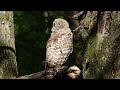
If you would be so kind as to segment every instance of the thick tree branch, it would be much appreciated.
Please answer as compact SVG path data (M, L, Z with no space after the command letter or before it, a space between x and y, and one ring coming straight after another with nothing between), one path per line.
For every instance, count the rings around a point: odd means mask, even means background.
M39 78L43 77L43 75L45 71L43 69L43 71L35 73L28 75L22 76L15 79L41 79Z
M68 77L71 78L75 77L75 78L79 75L80 75L80 72L81 72L79 69L78 71L79 73L77 73L77 75L73 76L72 77L70 73L74 73L76 70L77 72L76 68L74 70L73 67L75 67L77 66L72 66L71 67L66 66L62 66L59 71L55 77L55 79L58 78L63 78L65 74L66 75L69 74ZM42 71L28 75L22 76L15 79L44 79L44 76L45 70ZM78 69L80 68L77 67ZM73 70L74 72L71 71ZM71 68L72 67L72 70Z

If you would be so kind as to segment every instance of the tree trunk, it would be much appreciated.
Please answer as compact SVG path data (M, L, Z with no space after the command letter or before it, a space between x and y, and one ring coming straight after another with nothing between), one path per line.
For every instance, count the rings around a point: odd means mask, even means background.
M118 11L106 11L102 12L97 12L97 17L96 15L97 20L96 25L93 26L97 28L93 28L91 35L90 33L89 36L87 42L86 40L86 45L87 45L85 50L84 60L82 66L83 64L83 78L86 79L114 79L120 78L120 12Z
M16 78L18 75L17 66L16 59L15 42L14 35L14 31L13 16L13 12L11 11L0 11L0 79L9 79Z

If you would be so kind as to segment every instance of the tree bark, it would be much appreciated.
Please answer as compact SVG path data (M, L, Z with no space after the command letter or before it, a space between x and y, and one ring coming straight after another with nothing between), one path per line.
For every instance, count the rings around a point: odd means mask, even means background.
M97 22L95 26L98 26L95 28L93 28L93 33L89 36L87 41L86 46L83 64L83 78L86 79L119 79L120 77L120 12L118 11L103 11L99 12L98 11L96 18L97 18Z
M16 58L15 44L14 31L13 16L13 12L11 11L0 11L0 79L12 79L17 77L18 75L17 65Z

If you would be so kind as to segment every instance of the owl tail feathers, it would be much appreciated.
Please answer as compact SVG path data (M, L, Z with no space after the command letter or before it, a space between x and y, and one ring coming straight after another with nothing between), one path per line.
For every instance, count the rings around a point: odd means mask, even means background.
M50 68L46 69L45 74L45 78L48 79L53 79L55 75L56 75L59 70L59 68L57 67L53 67L55 68Z
M48 79L53 79L54 75L55 77L55 71L54 73L53 68L48 68L47 70L46 68L45 74L45 78Z

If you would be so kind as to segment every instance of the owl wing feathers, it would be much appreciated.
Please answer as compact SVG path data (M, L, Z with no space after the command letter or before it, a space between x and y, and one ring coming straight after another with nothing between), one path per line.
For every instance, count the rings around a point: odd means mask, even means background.
M72 41L73 36L70 30L69 32L68 32L64 35L62 36L60 50L61 50L62 58L60 59L64 60L64 64L68 58L68 57L70 54L71 52L72 54L73 48L73 39Z
M46 72L48 72L48 75L46 75L50 78L52 78L57 72L60 68L66 61L67 60L70 53L72 53L73 49L73 45L72 38L73 38L72 33L70 30L71 29L66 29L68 30L59 30L56 32L52 33L50 38L47 43L46 59L45 64L46 62Z
M53 38L52 35L47 44L47 53L46 51L47 57L46 58L47 62L51 62L50 61L57 64L61 63L61 64L65 63L65 60L66 62L68 55L69 57L70 52L71 54L73 50L72 36L73 38L71 31L70 32L66 32L68 33L64 32L57 34L55 34Z
M45 63L46 73L46 78L48 79L52 79L57 72L60 66L61 60L61 54L60 47L61 39L61 35L51 34L51 36L47 43L46 59Z

